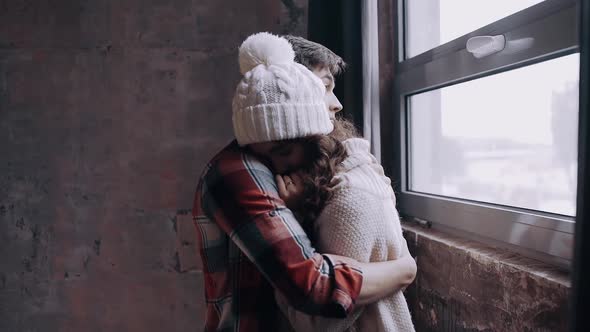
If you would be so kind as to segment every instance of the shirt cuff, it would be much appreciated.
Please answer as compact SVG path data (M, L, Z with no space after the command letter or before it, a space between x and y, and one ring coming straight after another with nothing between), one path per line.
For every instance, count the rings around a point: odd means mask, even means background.
M327 307L326 316L345 318L354 310L354 306L359 295L363 279L363 274L356 260L339 257L337 258L331 255L323 255L326 260L330 263L333 270L334 280L334 285L331 297L331 301L333 305Z

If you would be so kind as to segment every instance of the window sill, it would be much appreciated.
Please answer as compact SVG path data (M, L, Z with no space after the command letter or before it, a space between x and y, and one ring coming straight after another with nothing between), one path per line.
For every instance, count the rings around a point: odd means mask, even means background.
M547 264L533 260L506 250L412 224L401 223L411 253L416 258L418 273L415 282L408 290L406 296L418 331L440 331L458 328L464 329L514 331L539 330L567 330L567 311L570 286L569 273Z

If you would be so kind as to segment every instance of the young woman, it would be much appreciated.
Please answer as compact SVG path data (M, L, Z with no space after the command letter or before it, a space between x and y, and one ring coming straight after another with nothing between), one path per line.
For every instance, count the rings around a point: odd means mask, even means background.
M406 243L403 237L398 213L395 207L395 198L389 178L385 176L382 167L370 153L369 142L356 136L353 125L343 120L334 120L335 130L327 135L317 135L291 141L292 146L285 148L283 155L287 156L290 151L303 150L307 163L302 170L286 176L276 176L280 195L289 207L296 212L306 232L319 251L351 257L361 262L371 262L391 260L409 254ZM275 295L283 313L287 316L293 328L297 331L415 331L403 292L399 291L374 303L359 308L348 319L333 319L316 316L309 316L290 307L277 291Z

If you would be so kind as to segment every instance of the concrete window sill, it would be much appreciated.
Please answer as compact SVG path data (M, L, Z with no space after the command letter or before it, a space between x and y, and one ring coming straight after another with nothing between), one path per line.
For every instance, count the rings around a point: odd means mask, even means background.
M401 223L411 253L417 261L418 273L415 281L405 293L411 310L417 331L567 331L567 311L570 286L569 274L556 268L508 251L437 231L410 224Z

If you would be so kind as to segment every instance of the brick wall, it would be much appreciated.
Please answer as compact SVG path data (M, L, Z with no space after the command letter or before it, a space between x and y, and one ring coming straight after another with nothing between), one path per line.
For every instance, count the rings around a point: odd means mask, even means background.
M0 261L0 331L200 331L203 314L202 275L197 264L190 220L186 209L190 208L199 174L210 156L232 139L230 99L238 79L237 46L250 33L264 30L306 35L307 1L297 0L132 0L114 1L44 0L32 1L0 0Z

